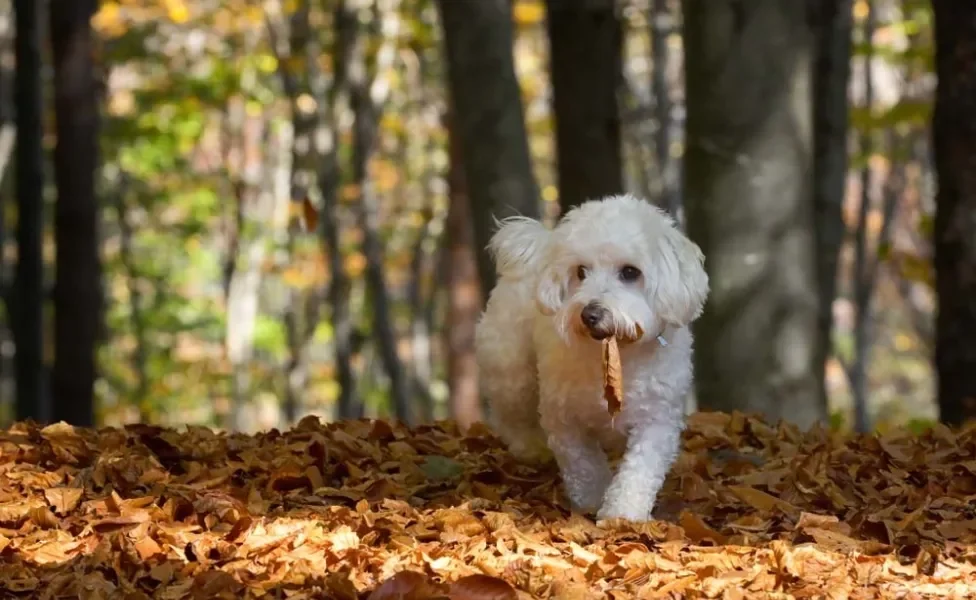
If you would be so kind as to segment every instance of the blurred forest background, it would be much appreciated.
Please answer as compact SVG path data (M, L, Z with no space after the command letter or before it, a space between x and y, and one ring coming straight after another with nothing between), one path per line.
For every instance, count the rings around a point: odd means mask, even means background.
M850 430L926 424L938 419L935 245L938 166L933 158L931 123L937 88L935 16L930 2L915 0L750 0L145 0L0 0L0 289L4 298L0 345L0 421L65 419L78 424L197 424L247 431L288 426L309 413L332 418L393 415L413 422L454 417L464 426L481 418L472 332L493 277L483 249L495 216L517 212L553 220L568 206L598 195L628 191L645 197L674 213L705 252L714 294L697 329L698 404L703 408L742 409ZM964 24L944 34L949 45L974 24L973 9L934 5ZM943 393L943 417L956 423L975 408Z

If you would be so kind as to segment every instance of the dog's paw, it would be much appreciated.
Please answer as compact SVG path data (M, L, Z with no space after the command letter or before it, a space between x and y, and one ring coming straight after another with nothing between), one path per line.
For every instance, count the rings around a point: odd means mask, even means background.
M632 504L619 504L612 502L604 502L597 513L597 522L618 519L633 522L644 522L650 520L653 507L642 503Z

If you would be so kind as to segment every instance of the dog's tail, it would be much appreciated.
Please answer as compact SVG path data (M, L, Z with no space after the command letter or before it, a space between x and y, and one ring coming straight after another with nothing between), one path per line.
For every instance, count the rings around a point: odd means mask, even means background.
M494 220L498 229L489 242L488 249L495 261L498 275L518 277L529 273L539 260L549 238L550 232L542 223L532 218L521 216L512 216L501 220Z

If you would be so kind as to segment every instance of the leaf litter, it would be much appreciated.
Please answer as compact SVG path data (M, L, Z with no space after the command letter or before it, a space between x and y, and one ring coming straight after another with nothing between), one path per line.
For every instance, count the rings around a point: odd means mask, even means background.
M290 431L227 435L196 426L178 430L142 425L94 430L22 423L0 433L0 598L291 598L383 599L662 598L963 598L976 596L976 428L952 430L939 425L921 436L900 435L844 437L818 428L805 434L788 425L773 426L741 414L701 413L690 417L682 451L661 493L653 522L594 522L591 515L572 515L562 497L556 467L518 464L480 424L463 436L451 422L413 428L367 420L327 424L309 416Z

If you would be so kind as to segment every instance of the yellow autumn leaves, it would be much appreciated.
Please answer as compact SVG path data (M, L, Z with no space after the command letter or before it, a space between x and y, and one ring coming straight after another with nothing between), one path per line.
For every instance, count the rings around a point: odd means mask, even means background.
M194 8L194 3L190 0L104 0L92 21L93 27L101 34L107 37L116 37L124 33L132 23L148 21L164 18L175 24L184 24L200 16ZM214 15L215 25L218 29L227 29L246 23L263 25L265 18L265 9L259 4L238 0L224 3L225 12ZM283 4L285 11L293 11L298 0L284 0Z

